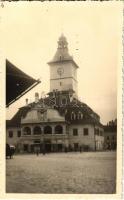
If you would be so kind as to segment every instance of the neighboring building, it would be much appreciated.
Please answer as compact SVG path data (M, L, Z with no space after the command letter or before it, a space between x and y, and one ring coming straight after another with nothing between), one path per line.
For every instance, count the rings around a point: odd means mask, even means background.
M103 148L110 150L116 150L117 146L117 120L116 118L113 122L113 120L109 122L105 127L104 125L104 143L105 147Z
M52 152L65 151L102 150L104 146L104 132L102 124L100 123L100 119L99 115L95 113L92 109L85 104L78 100L77 83L77 72L78 66L73 59L69 54L68 49L68 44L66 39L63 35L59 38L57 51L52 61L48 63L50 67L50 91L47 97L39 98L39 94L35 92L35 101L29 105L26 99L26 105L19 110L11 120L7 121L7 143L11 144L16 146L17 151L26 152L34 152L38 147L42 153L42 151Z

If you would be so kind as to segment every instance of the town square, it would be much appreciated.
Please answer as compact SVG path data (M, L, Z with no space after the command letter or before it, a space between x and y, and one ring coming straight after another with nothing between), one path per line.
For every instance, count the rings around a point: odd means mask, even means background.
M6 185L6 189L7 193L31 193L60 194L116 194L116 152L76 152L74 153L56 153L48 154L42 155L44 154L39 154L39 156L35 155L16 155L11 159L7 159L6 174L7 172L6 180L7 184Z

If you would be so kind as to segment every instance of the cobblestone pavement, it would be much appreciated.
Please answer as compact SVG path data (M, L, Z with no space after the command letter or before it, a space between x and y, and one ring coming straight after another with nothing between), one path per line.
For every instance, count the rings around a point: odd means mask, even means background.
M13 159L7 159L6 170L6 192L9 193L60 193L67 194L65 193L72 194L92 194L94 193L99 194L103 193L104 194L115 193L116 187L116 152L85 152L80 153L78 152L76 153L64 153L46 154L45 156L41 154L39 156L33 155L15 155Z

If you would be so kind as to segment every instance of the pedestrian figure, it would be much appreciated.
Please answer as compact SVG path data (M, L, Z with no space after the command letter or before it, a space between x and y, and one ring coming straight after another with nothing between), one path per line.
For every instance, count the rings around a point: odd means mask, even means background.
M35 151L37 156L39 156L40 151L39 147L35 147Z
M45 148L43 148L43 155L45 155L46 151L45 152Z
M37 156L39 156L39 152L38 148L36 152Z

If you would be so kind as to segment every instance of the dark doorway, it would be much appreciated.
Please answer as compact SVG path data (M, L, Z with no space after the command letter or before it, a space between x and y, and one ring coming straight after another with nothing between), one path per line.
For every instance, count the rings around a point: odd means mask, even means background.
M51 144L47 143L45 145L45 151L47 152L51 152Z
M30 147L31 149L31 153L34 153L34 147L33 143Z
M28 152L28 144L24 144L23 147L24 148L24 152Z
M58 151L61 152L62 152L62 144L58 144Z
M78 151L79 148L78 143L74 143L74 151Z

